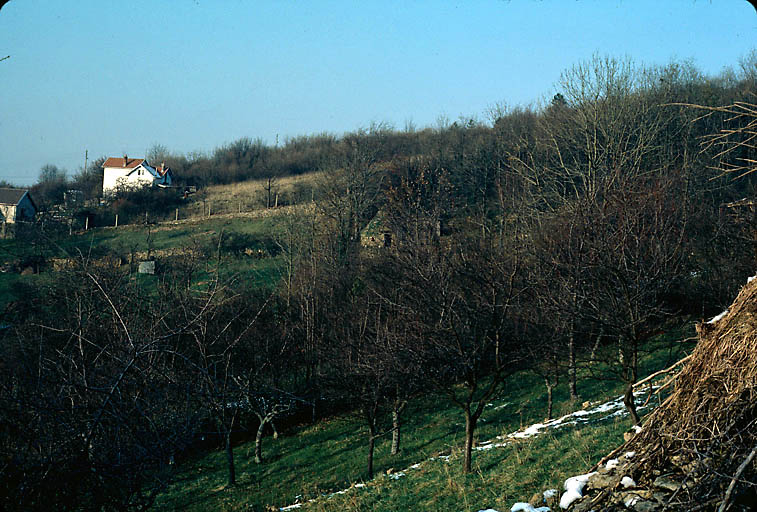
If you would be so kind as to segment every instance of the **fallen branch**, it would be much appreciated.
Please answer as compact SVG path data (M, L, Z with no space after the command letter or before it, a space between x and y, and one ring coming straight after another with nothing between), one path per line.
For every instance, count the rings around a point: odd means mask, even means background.
M728 488L725 494L724 499L718 509L718 512L724 512L729 502L737 481L746 468L751 462L754 458L757 453L757 444L755 446L745 460L741 464L738 468L735 474L731 480Z
M692 357L692 354L691 354L681 359L669 367L663 370L658 371L639 381L633 385L634 389L642 385L656 377L662 374L668 373L676 367L680 365L688 360Z

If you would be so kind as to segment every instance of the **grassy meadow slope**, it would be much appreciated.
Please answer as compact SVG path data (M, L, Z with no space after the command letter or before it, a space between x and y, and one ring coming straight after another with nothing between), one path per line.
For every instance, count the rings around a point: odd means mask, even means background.
M43 283L64 266L67 259L78 258L98 259L118 257L123 265L153 257L161 261L188 250L201 250L209 256L205 260L207 271L212 269L221 254L220 271L225 275L240 274L258 284L272 284L278 278L278 269L281 262L276 237L280 232L282 218L307 206L286 204L301 199L306 203L310 202L312 188L321 177L320 172L275 180L272 187L281 197L279 208L265 208L266 181L259 180L212 186L188 198L184 206L179 209L178 221L134 224L96 228L71 234L36 232L31 236L15 239L0 239L0 306L23 298L25 284Z
M476 511L490 507L507 511L516 501L527 501L533 494L549 488L560 488L564 479L591 465L621 442L631 422L625 414L602 418L512 442L508 446L476 451L474 458L474 472L468 475L463 473L460 455L464 434L462 414L443 397L431 396L413 402L404 414L403 446L399 456L390 456L390 436L378 442L375 460L377 477L370 481L365 480L365 427L354 416L341 416L291 430L277 440L266 438L264 442L264 463L257 465L253 459L254 441L242 442L235 448L239 484L230 488L226 486L225 454L219 450L179 464L175 480L157 500L157 510L273 510L300 502L303 510L326 511L349 510L455 510ZM509 379L506 394L487 407L477 431L477 439L480 444L544 420L546 396L540 379L528 372L522 372ZM605 381L586 379L580 383L581 399L594 402L617 398L621 387ZM676 352L656 348L652 341L652 351L642 364L645 373L664 367L691 348L682 344ZM569 402L566 390L561 388L557 393L556 417L581 408L581 404ZM680 331L667 335L678 336Z
M190 196L191 200L184 208L180 209L180 216L190 218L203 216L210 209L212 214L224 214L259 211L266 208L268 199L268 188L269 184L267 180L250 180L228 184L207 186L196 195ZM299 204L312 200L314 187L324 178L324 172L312 172L306 174L277 178L270 183L272 207L275 203L278 194L278 206Z

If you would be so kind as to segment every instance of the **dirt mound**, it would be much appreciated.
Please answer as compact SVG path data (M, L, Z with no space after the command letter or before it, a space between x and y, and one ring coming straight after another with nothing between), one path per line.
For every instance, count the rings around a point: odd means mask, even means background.
M757 278L743 288L725 316L697 325L700 341L676 380L672 393L645 421L642 431L615 452L636 452L633 462L623 466L622 473L632 478L639 499L628 501L628 491L616 483L596 490L573 509L600 510L757 510L757 356Z

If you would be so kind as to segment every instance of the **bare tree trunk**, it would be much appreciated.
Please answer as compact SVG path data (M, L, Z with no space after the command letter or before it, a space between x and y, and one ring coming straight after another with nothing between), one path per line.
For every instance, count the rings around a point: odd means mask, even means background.
M278 439L279 435L277 428L274 421L273 420L269 421L273 431L273 438L274 440Z
M474 433L477 421L477 418L472 415L469 407L466 407L465 412L465 437L464 460L464 473L471 473L472 469L472 451L474 443Z
M258 464L262 463L262 441L266 422L264 418L259 418L260 422L257 431L255 441L254 461Z
M626 369L625 373L627 377L626 380L626 389L624 397L624 403L635 425L640 425L641 420L636 409L633 393L633 387L638 379L638 343L636 334L634 332L634 336L630 338L631 350L630 355L623 352Z
M602 339L604 335L604 330L605 329L601 328L599 334L596 339L591 351L591 353L589 359L593 362L595 359L596 353L599 348Z
M400 426L400 411L399 402L395 400L394 407L392 413L392 436L391 455L397 455L400 450Z
M574 327L571 321L571 330L568 341L569 361L569 365L568 370L570 399L575 402L578 398L576 379L576 364L575 341Z
M628 382L626 386L623 402L629 413L635 425L639 425L641 422L641 420L636 409L633 392L633 382Z
M554 387L549 379L549 377L545 377L545 383L547 391L547 419L551 421L553 414L553 387Z
M232 445L231 440L232 428L229 428L226 433L226 448L228 467L228 486L234 486L236 482L235 472L234 457Z
M369 439L368 450L367 467L368 479L373 479L373 464L375 444L375 438L376 440L375 432L375 428L371 427L369 430Z

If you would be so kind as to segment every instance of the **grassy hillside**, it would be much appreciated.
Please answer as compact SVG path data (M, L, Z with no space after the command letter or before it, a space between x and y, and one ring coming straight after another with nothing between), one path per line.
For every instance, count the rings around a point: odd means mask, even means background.
M180 216L187 217L197 217L207 213L209 206L212 213L221 214L258 211L266 208L268 196L268 180L249 180L223 185L211 185L190 197L190 201L185 208L180 211ZM279 198L279 206L285 206L307 202L313 197L313 190L317 183L325 177L323 172L313 172L301 175L278 178L271 182L271 199L274 203L277 194Z
M595 416L588 423L569 426L534 437L512 441L508 446L478 450L474 456L474 473L463 475L460 454L464 431L462 414L442 397L431 396L415 402L405 414L402 452L397 456L390 456L390 439L384 438L378 443L375 463L378 477L371 481L364 481L365 428L355 417L341 416L314 425L297 428L277 440L266 439L264 447L265 464L257 465L252 458L254 442L242 443L236 447L238 486L226 488L226 458L220 450L181 465L177 477L157 502L158 510L264 510L268 507L283 507L299 502L304 510L457 510L476 511L490 507L506 510L516 501L526 501L535 493L550 488L560 488L565 478L584 470L621 442L631 424L626 415ZM509 380L506 395L487 407L477 431L478 443L485 443L544 419L546 398L541 381L531 374L524 371ZM615 398L621 391L618 385L596 380L583 380L580 389L582 400L599 401ZM663 367L681 354L660 348L644 360L645 373ZM565 389L557 392L557 417L583 406L569 401ZM329 495L344 489L351 489L345 493Z
M102 227L71 234L46 232L39 229L21 238L0 240L0 305L19 299L23 296L24 285L44 282L65 264L65 260L77 258L96 259L107 257L119 257L123 263L147 259L148 255L165 259L187 250L200 250L212 256L205 263L216 263L220 254L222 260L219 267L224 275L240 274L261 284L271 284L277 277L280 260L275 239L280 230L282 217L301 207L295 206L282 206L276 209L266 209L260 205L260 196L266 183L261 180L210 187L197 196L191 196L185 208L181 209L179 221ZM291 198L296 190L308 188L319 178L317 173L275 181L276 189ZM211 215L207 215L207 204L212 205Z

